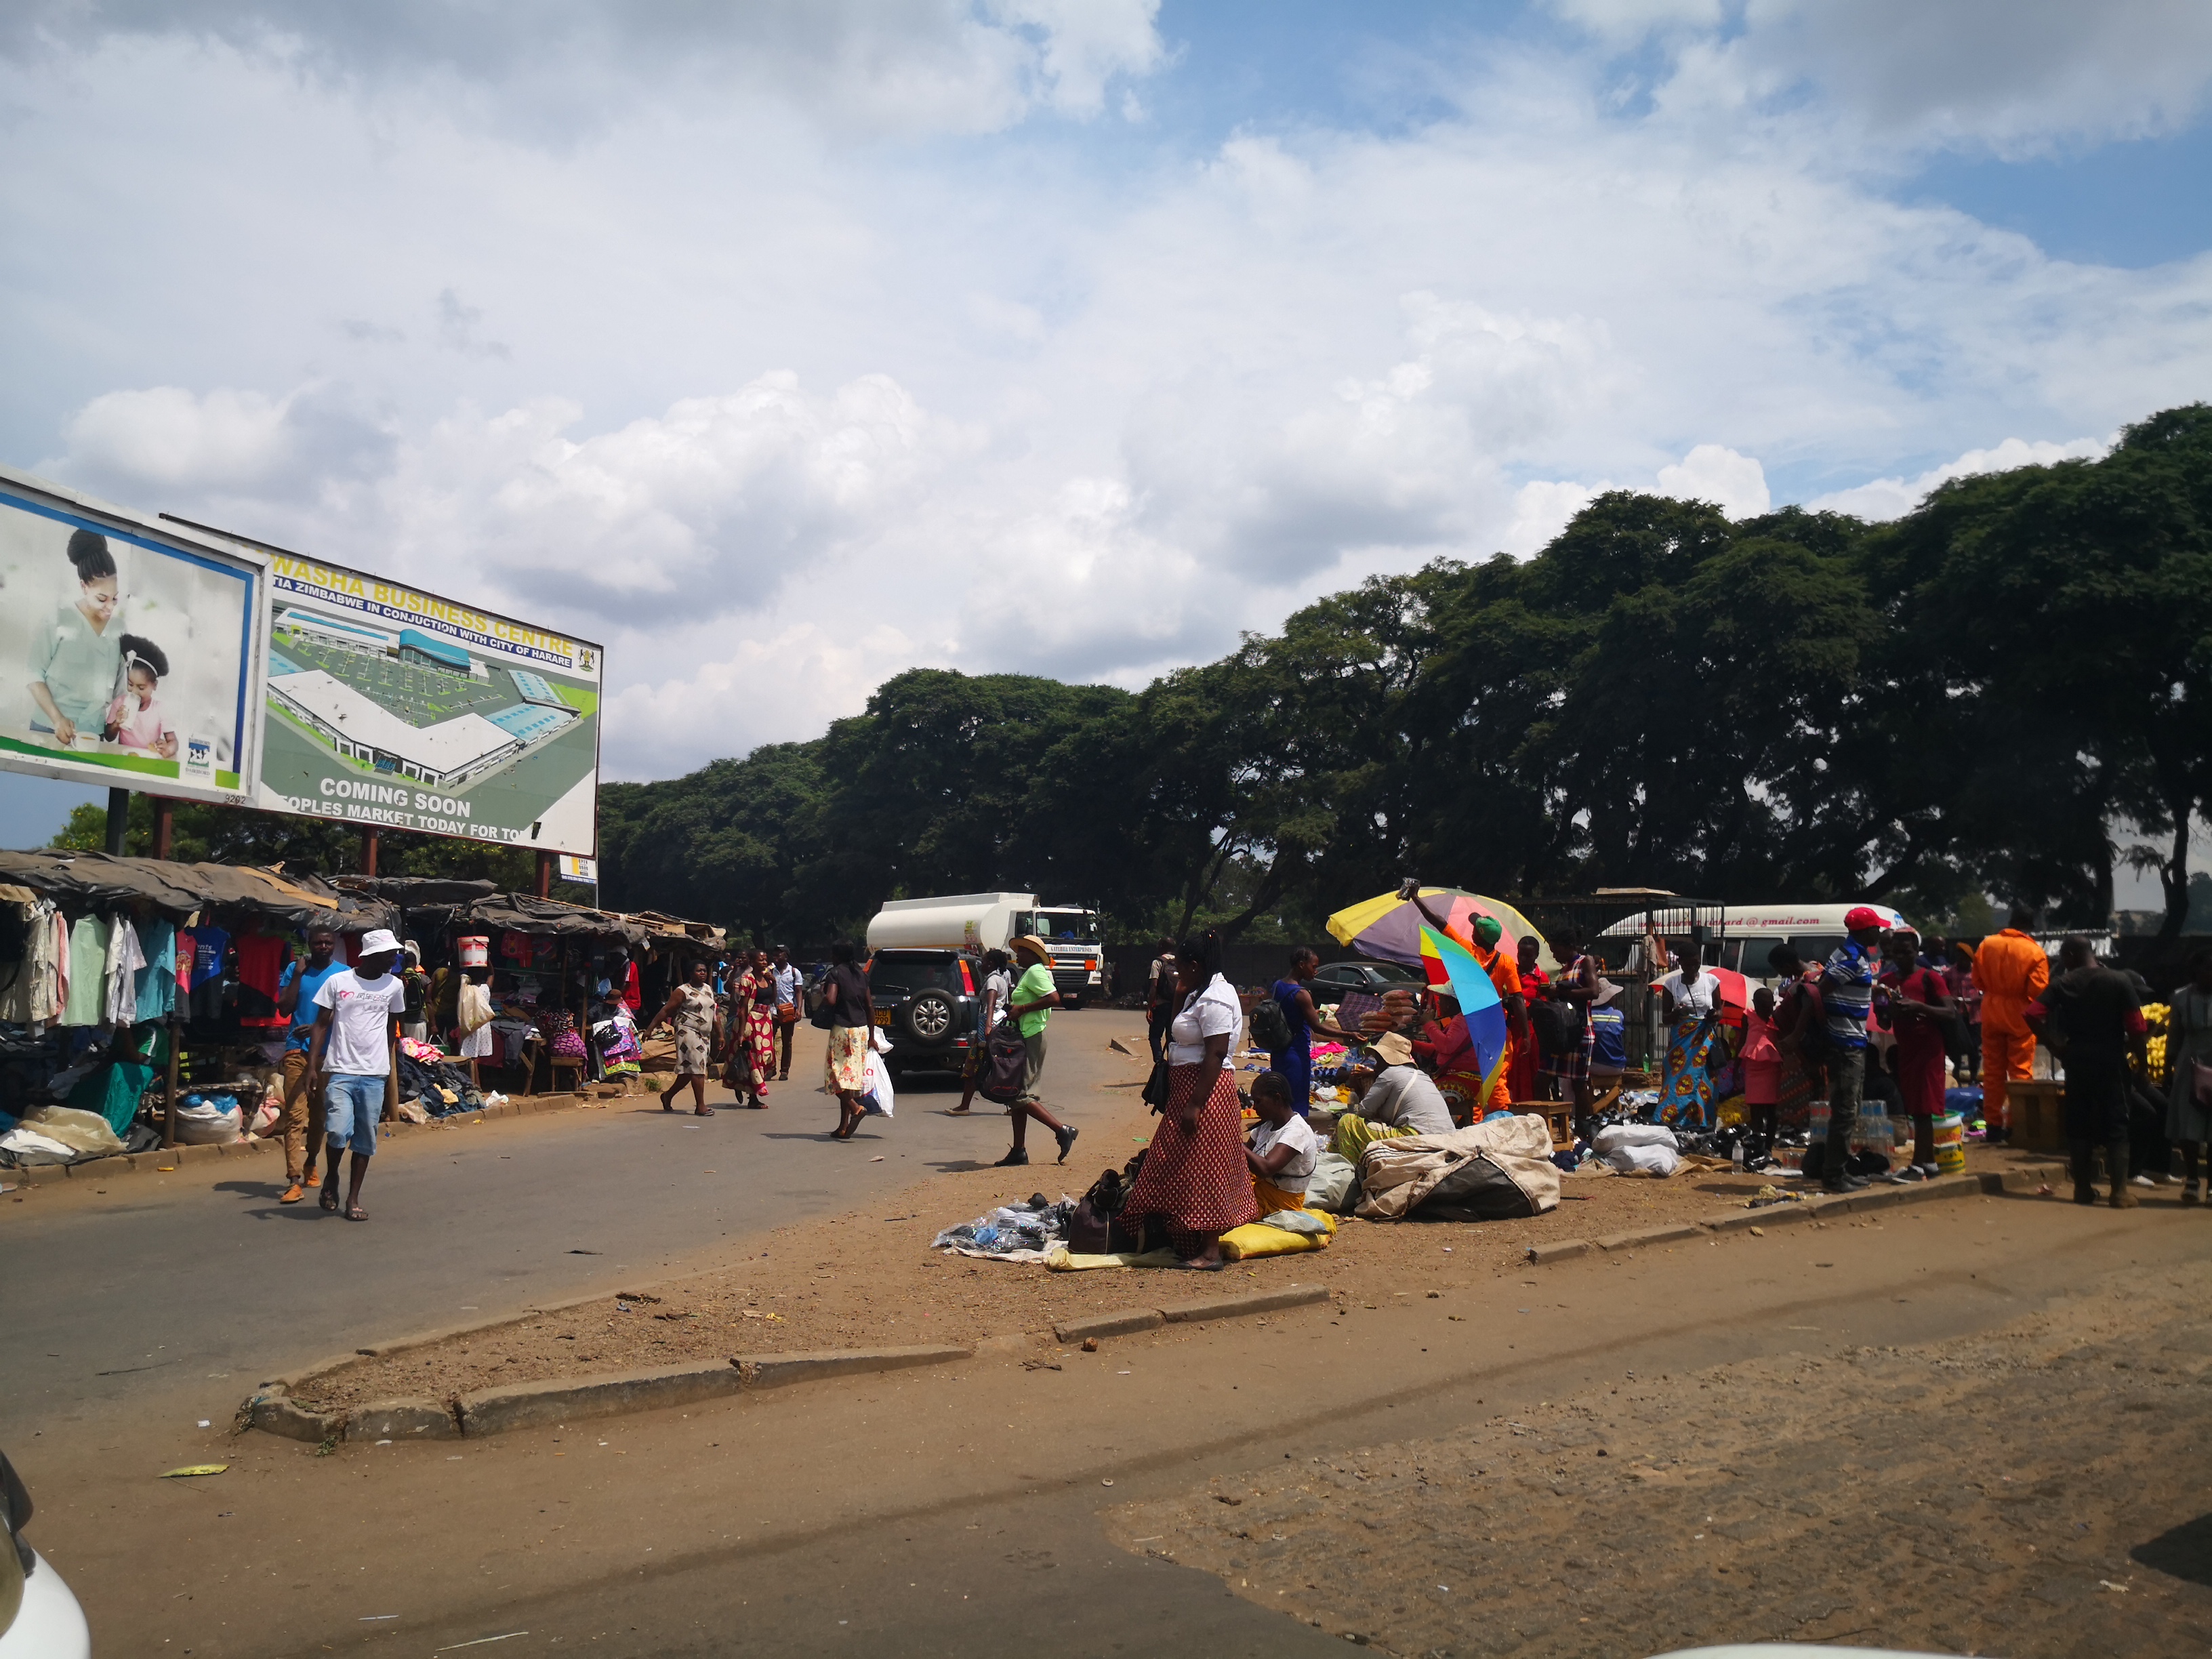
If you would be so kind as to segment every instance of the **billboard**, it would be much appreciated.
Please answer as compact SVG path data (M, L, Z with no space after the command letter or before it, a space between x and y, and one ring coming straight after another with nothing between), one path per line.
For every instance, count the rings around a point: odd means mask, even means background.
M557 853L594 854L603 653L597 646L354 571L267 548L270 614L258 803L262 808L359 824L471 838Z
M258 666L264 598L263 557L208 544L6 468L0 471L0 767L76 782L211 801L238 801L249 793L258 738Z

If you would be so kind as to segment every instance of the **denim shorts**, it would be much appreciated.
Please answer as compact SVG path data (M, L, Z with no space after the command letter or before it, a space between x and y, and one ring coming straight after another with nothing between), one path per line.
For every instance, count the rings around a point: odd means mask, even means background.
M366 1158L374 1154L377 1125L384 1106L386 1082L385 1075L331 1074L327 1078L325 1094L325 1143L334 1152L349 1147L356 1155Z

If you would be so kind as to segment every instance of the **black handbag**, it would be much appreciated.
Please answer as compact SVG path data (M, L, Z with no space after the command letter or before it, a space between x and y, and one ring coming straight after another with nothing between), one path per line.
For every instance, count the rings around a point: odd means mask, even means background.
M1164 1111L1170 1099L1171 1083L1171 1068L1167 1061L1164 1059L1155 1061L1143 1089L1141 1097L1155 1114Z

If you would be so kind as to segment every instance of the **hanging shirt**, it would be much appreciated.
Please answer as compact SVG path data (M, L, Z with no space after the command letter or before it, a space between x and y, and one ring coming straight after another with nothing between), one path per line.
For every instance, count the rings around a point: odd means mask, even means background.
M221 976L231 939L226 929L210 925L204 925L195 930L195 955L191 986L195 989Z
M137 1002L137 974L147 963L137 932L128 919L119 914L112 919L108 941L102 1024L128 1026L135 1022Z
M289 953L286 939L271 934L241 937L236 945L240 991L238 1003L240 1024L263 1027L285 1025L288 1022L275 1006L283 965Z
M138 931L145 963L135 973L135 1024L164 1019L173 1011L176 1002L176 929L165 919L154 919L143 924Z

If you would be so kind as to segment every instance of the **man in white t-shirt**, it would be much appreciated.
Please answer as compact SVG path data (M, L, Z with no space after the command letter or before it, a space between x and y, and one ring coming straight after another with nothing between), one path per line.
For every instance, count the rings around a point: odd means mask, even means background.
M352 1154L346 1217L356 1222L368 1218L358 1202L368 1161L375 1151L376 1126L385 1107L405 992L400 978L391 971L401 951L398 941L387 929L368 931L354 966L329 975L313 994L317 1013L309 1072L325 1078L325 1106L328 1170L320 1190L321 1208L337 1211L339 1153L350 1147Z

